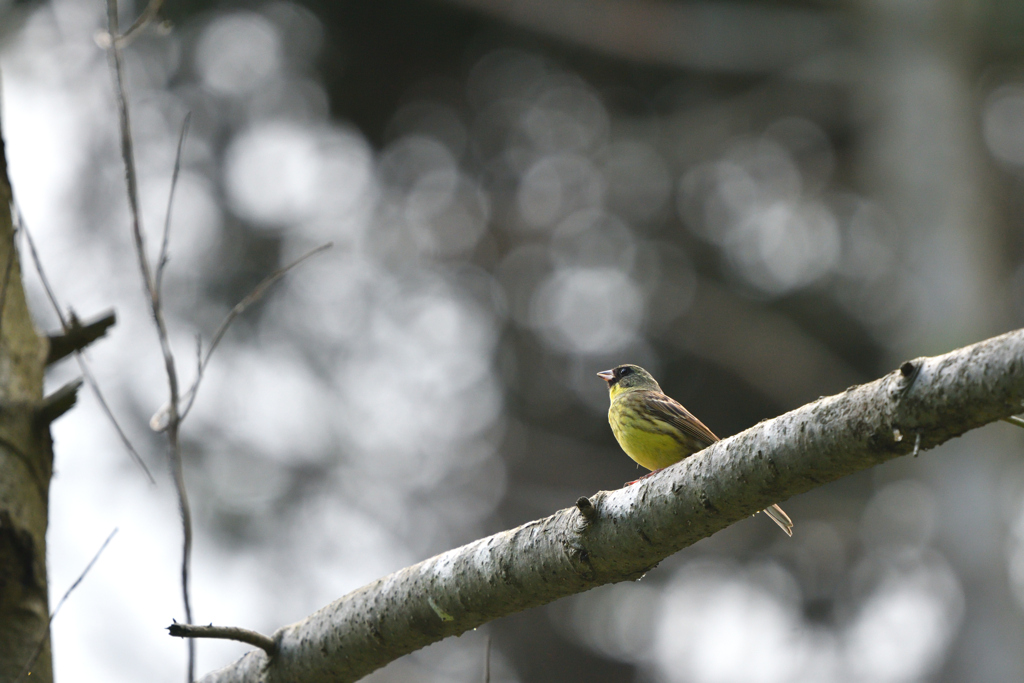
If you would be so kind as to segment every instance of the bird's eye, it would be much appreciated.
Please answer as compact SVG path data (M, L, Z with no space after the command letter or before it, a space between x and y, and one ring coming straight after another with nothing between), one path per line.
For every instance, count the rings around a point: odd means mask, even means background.
M631 368L627 367L622 367L618 369L616 374L620 378L624 377L632 373Z

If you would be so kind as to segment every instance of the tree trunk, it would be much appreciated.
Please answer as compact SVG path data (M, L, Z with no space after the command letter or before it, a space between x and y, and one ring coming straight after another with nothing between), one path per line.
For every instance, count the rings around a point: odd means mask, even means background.
M49 345L46 339L36 332L26 303L11 211L12 192L7 172L5 150L0 137L0 681L16 681L34 656L30 681L52 681L45 538L48 513L48 492L52 469L52 446L49 429L56 405L43 400L43 374Z

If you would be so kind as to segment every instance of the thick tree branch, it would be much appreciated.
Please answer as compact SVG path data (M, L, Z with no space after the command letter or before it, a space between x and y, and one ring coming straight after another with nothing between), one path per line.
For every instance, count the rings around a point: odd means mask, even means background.
M632 487L597 494L551 516L455 549L371 583L273 635L278 653L270 659L262 650L251 652L233 664L202 679L208 683L354 681L404 654L497 618L608 583L636 579L670 555L774 503L916 450L931 448L968 431L1022 411L1024 395L1024 330L1019 330L944 355L910 361L883 378L819 400L726 439Z

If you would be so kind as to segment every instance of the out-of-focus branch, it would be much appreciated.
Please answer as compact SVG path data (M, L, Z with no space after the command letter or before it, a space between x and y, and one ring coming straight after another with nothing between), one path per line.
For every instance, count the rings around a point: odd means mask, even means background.
M134 39L144 28L157 19L160 10L165 0L150 0L146 8L126 31L117 37L118 47L125 47L131 43Z
M494 619L608 583L636 579L670 555L770 505L899 456L934 447L965 432L1020 412L1024 401L1024 330L1018 330L941 356L910 361L880 379L816 401L729 438L633 486L580 499L576 506L437 556L373 582L274 634L278 652L270 659L263 651L252 651L233 664L201 679L206 683L277 682L306 683L355 681L400 656L447 637L457 635Z
M191 410L206 369L214 352L235 319L250 306L260 300L268 290L289 272L310 258L333 247L333 242L328 242L309 251L285 266L275 271L266 277L229 311L213 335L211 342L204 355L201 346L201 339L197 346L197 374L192 384L182 397L182 405L179 409L179 419L183 420ZM150 428L158 432L167 430L170 423L170 403L167 403L150 418Z
M119 529L115 528L111 532L90 561L62 597L48 618L46 635L41 639L30 659L24 666L15 683L20 683L27 678L49 638L49 627L72 592L80 585Z
M165 0L150 0L145 9L125 32L120 34L115 31L98 31L95 36L96 43L103 49L109 49L114 45L122 49L130 45L141 32L159 18L159 12Z
M843 32L839 14L733 2L672 2L665 0L448 0L448 2L479 11L544 34L601 52L636 61L693 69L753 73L772 73L792 66L824 51L833 50L842 42Z
M89 340L81 347L71 349L86 381L132 459L145 474L151 484L156 484L153 476L116 418L81 352L82 347L93 340ZM77 319L72 313L70 322L63 313L43 267L42 262L26 224L19 211L18 217L20 229L25 238L38 275L53 309L58 318L65 335L70 334L72 329L77 323ZM75 346L60 339L58 335L50 335L51 344L46 363L48 365L60 359L65 349L60 347ZM106 317L85 326L90 329L89 335L97 332L104 333ZM112 311L108 317L113 325L115 318ZM53 345L57 345L56 352Z
M184 118L179 136L178 144L176 149L175 162L173 167L167 206L161 242L161 246L158 258L154 286L157 293L162 292L163 275L169 260L169 237L174 195L180 171L185 139L187 135L191 118L191 112L187 112Z
M218 330L205 357L200 355L196 380L187 392L188 404L182 407L174 354L171 348L162 302L161 287L168 256L170 221L174 192L180 168L184 142L188 127L189 117L184 120L177 148L160 250L155 273L147 256L139 206L138 185L121 47L125 44L119 32L117 0L107 0L109 48L119 116L121 147L127 187L133 238L140 271L163 356L169 389L169 400L151 421L152 428L167 433L171 463L183 529L183 544L181 568L181 586L186 622L193 622L190 593L190 562L193 536L190 505L185 483L179 435L180 425L191 406L209 359L233 320L250 305L261 298L269 288L293 268L314 255L332 247L331 242L316 248L270 275L232 309ZM190 683L194 680L195 658L195 640L188 640L188 664L186 680ZM146 10L154 16L161 2L153 0ZM141 18L129 32L146 23Z
M48 366L75 352L79 351L106 334L107 330L116 323L116 315L112 310L93 321L85 324L81 323L76 316L72 316L65 329L60 333L49 335L49 351L46 361Z
M114 79L118 113L121 147L126 180L134 244L145 291L148 296L150 309L162 352L169 389L169 411L167 433L171 464L183 530L183 544L181 568L181 586L186 622L193 622L190 595L190 565L192 542L192 529L191 510L184 479L182 459L179 438L180 415L178 411L179 401L179 387L174 355L171 347L157 278L153 274L145 249L145 235L142 228L137 176L134 154L118 20L118 0L107 0L108 30L112 39L109 51ZM190 683L194 680L195 660L195 644L191 639L188 643L188 664L186 680ZM181 143L179 143L176 165L180 164ZM167 258L161 249L161 263Z

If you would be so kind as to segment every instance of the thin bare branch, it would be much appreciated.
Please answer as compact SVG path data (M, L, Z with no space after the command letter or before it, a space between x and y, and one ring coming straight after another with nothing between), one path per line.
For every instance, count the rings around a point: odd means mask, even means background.
M155 479L136 449L119 423L103 394L84 357L80 351L75 351L75 358L86 381L131 458L142 470L151 484L155 486ZM19 229L25 236L35 268L49 300L65 333L69 331L70 326L61 309L43 266L30 232L19 209L18 214Z
M22 670L15 682L19 683L29 675L31 670L43 649L50 633L50 626L59 611L72 592L79 586L119 529L115 527L77 578L68 589L49 616L44 635L40 640L33 654Z
M119 115L122 154L126 178L133 235L138 262L164 358L170 393L166 411L166 429L170 448L172 468L184 533L181 575L182 592L187 623L193 622L189 593L189 573L192 542L191 512L184 480L179 435L181 421L192 403L206 364L232 320L254 302L260 299L267 289L289 270L306 259L330 246L325 245L312 251L288 266L276 272L258 285L249 296L233 308L217 332L189 393L190 397L186 411L179 413L179 388L173 353L171 349L160 296L160 286L165 263L170 219L170 204L173 200L174 179L156 277L155 279L145 250L145 239L140 216L137 179L120 41L115 38L110 41L110 50ZM108 29L110 37L118 36L117 0L108 0ZM187 682L194 681L195 654L195 641L189 638L189 660ZM184 135L183 127L175 168L175 178L180 165L180 158Z
M124 34L118 34L109 30L105 31L97 31L94 36L96 44L106 51L116 45L119 49L123 49L131 44L139 34L158 17L159 12L165 0L151 0L146 8Z
M156 480L125 432L119 423L100 388L99 384L81 352L76 352L75 357L83 376L93 393L103 411L115 429L119 438L133 460L143 471L151 485L156 485Z
M211 357L233 321L252 304L260 300L271 287L287 273L315 255L333 247L333 242L328 242L311 250L285 266L275 271L258 284L251 292L234 306L217 329L205 356L200 355L196 378L183 396L184 406L180 412L180 419L183 420L191 410L200 384ZM169 403L165 405L153 415L150 421L150 427L155 431L163 431L169 428Z
M150 0L146 8L143 12L128 29L125 33L117 36L117 44L119 48L127 47L144 28L157 18L159 11L164 3L164 0Z
M181 571L181 586L186 619L189 623L193 622L190 598L190 563L192 543L192 526L190 506L185 485L178 430L180 422L178 411L179 399L178 379L160 298L146 252L139 205L138 186L125 81L123 58L119 41L111 40L110 52L119 116L121 147L129 200L130 214L137 258L162 352L169 388L169 419L167 432L172 470L183 528L183 545ZM109 36L119 36L117 0L107 0ZM187 682L192 683L195 669L195 642L189 639Z
M226 332L236 317L246 310L250 306L260 300L269 288L275 284L286 274L312 257L333 247L333 242L328 242L307 252L292 262L274 272L262 281L229 312L214 335L204 361L204 368ZM199 377L196 381L197 386L200 378Z
M54 292L42 266L41 259L36 249L34 241L19 207L17 207L18 225L19 231L25 235L35 267L48 298L57 316L63 330L68 330L69 326L62 312Z
M491 675L491 652L492 638L489 632L486 637L484 664L484 683L490 683Z
M180 170L184 142L186 138L192 113L188 112L184 119L179 137L173 170L166 212L160 252L158 257L155 281L155 289L159 297L162 292L162 284L163 276L169 257L169 235L174 195Z
M142 229L137 174L134 159L134 146L131 130L129 107L127 101L123 54L115 43L109 51L111 58L115 82L115 91L119 116L119 124L122 158L125 174L133 235L139 267L142 273L144 288L148 296L152 299L155 291L151 268L145 251L145 236ZM117 35L118 17L117 0L108 0L108 26L113 35Z
M266 652L268 656L272 657L276 654L277 648L275 641L271 638L261 633L237 627L207 625L207 626L175 623L166 628L171 636L186 638L207 638L233 640L246 643L260 648Z

